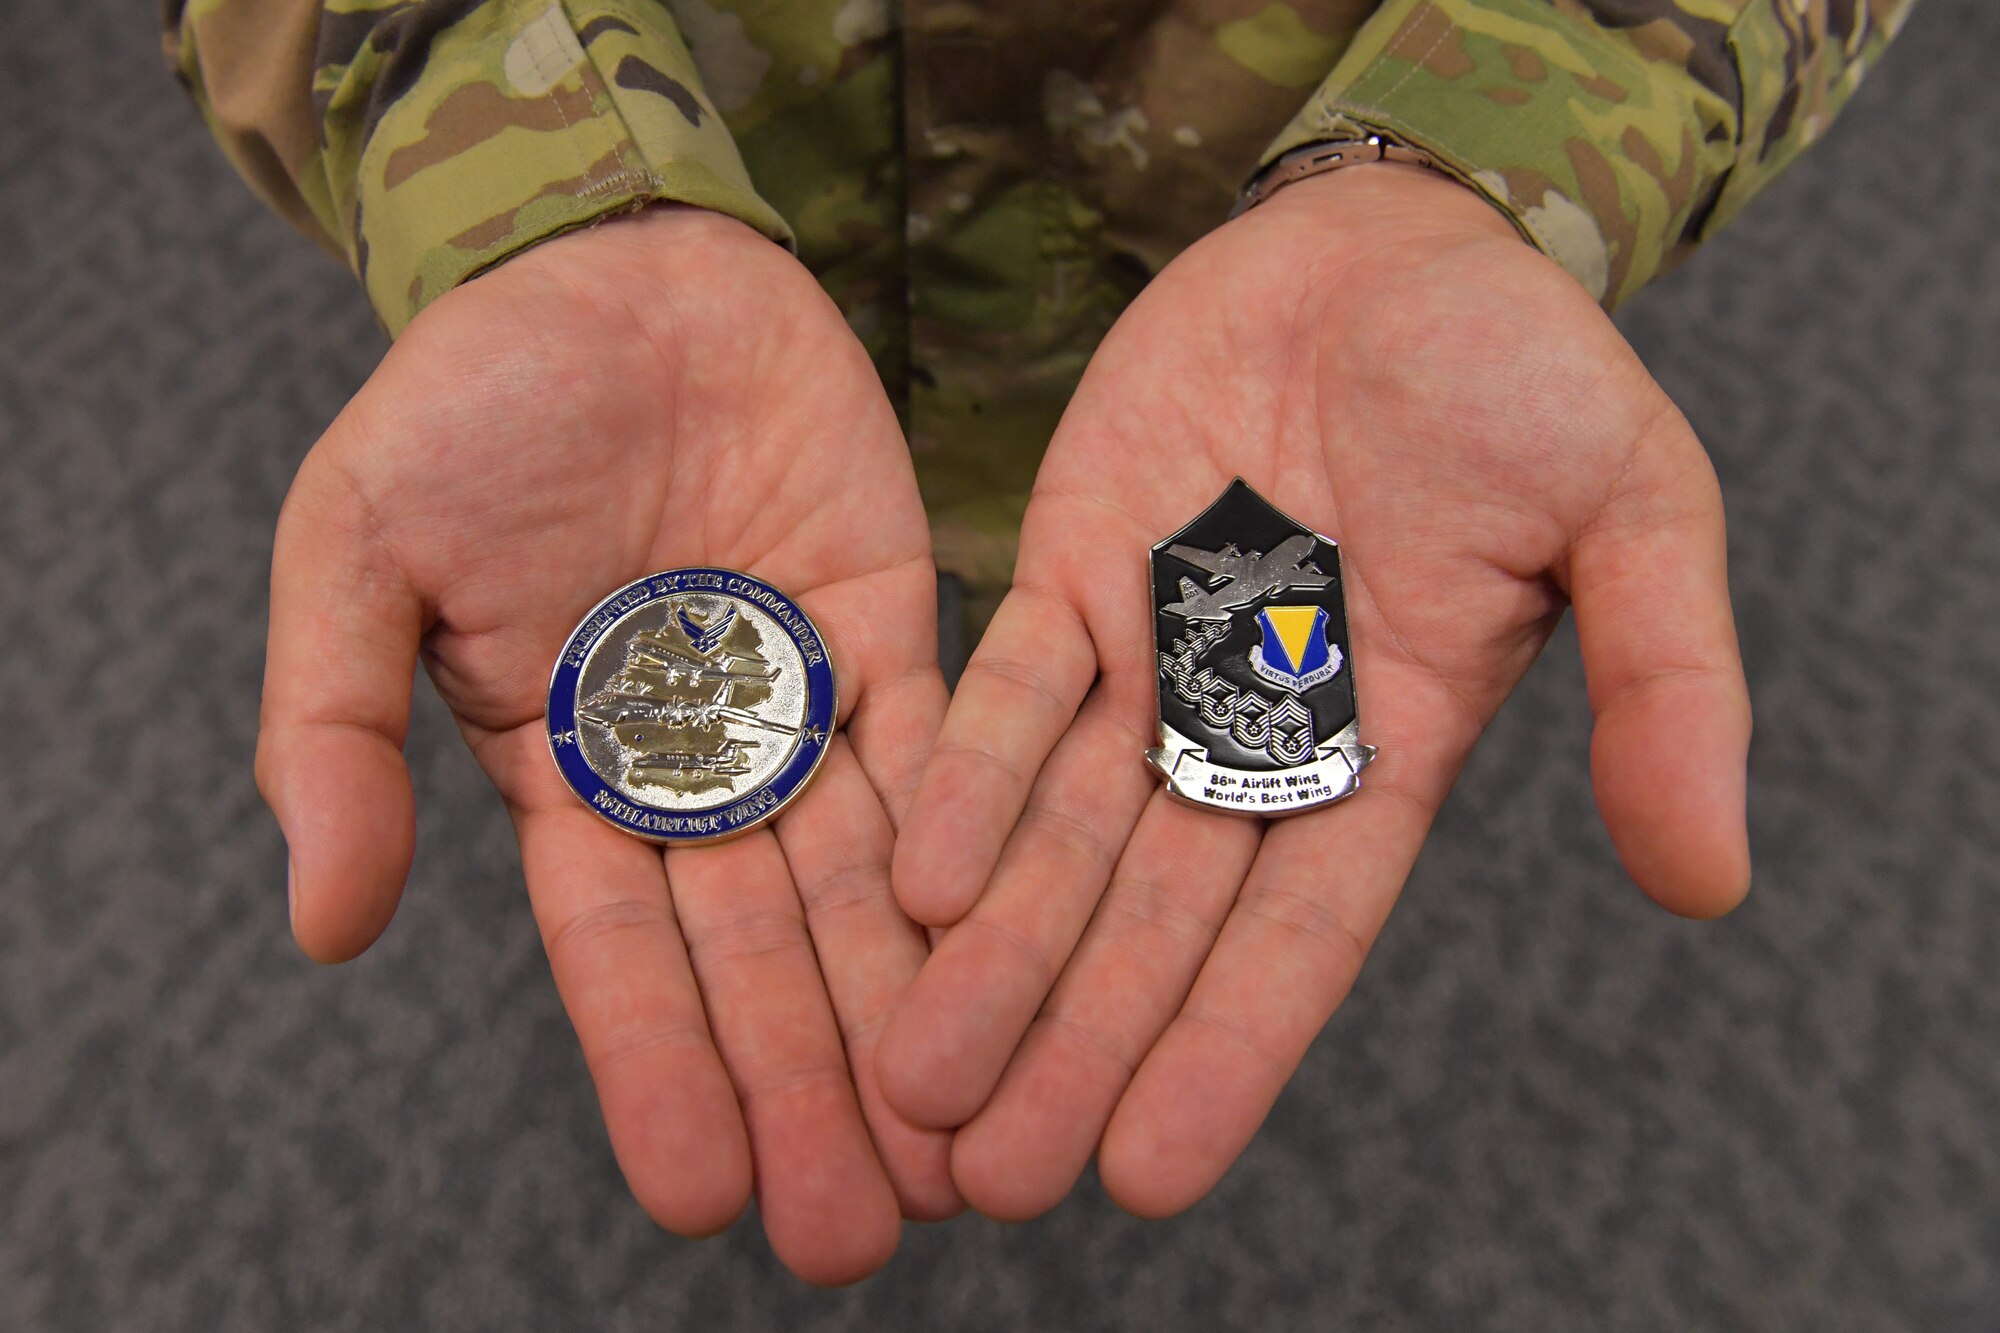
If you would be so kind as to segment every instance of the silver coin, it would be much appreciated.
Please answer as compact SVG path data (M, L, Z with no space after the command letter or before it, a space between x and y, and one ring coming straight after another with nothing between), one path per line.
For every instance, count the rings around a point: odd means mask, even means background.
M588 613L567 641L552 676L547 717L551 753L566 782L588 808L619 828L652 841L675 844L715 841L744 833L773 817L804 789L826 754L836 715L835 681L824 642L806 613L776 587L738 570L699 567L662 571L621 588Z

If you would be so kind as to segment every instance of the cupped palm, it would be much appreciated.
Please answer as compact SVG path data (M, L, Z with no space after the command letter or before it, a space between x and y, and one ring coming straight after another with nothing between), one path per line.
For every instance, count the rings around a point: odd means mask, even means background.
M727 1226L756 1182L766 1229L782 1259L813 1280L844 1281L880 1265L895 1245L899 1211L937 1217L955 1208L940 1135L903 1124L878 1095L873 1055L876 1026L926 954L923 935L895 909L886 878L893 833L944 705L935 659L935 584L924 520L901 433L863 350L798 262L736 222L693 209L659 208L546 243L439 300L413 324L304 462L278 526L259 776L291 848L295 931L306 952L329 961L359 953L387 923L411 863L413 794L401 756L413 664L420 658L514 817L536 920L601 1098L614 1149L637 1196L663 1225L693 1235ZM771 827L718 847L662 851L602 824L563 785L549 755L543 719L549 671L570 628L600 597L649 572L696 563L748 570L794 595L821 628L837 671L844 726L815 785Z
M1599 805L1622 858L1639 885L1673 910L1698 917L1726 911L1748 887L1743 808L1748 709L1728 603L1720 497L1707 458L1685 423L1590 297L1469 190L1413 168L1367 167L1300 183L1191 248L1142 293L1095 356L1048 452L1024 526L1016 584L967 670L898 843L894 883L906 911L948 932L888 1025L880 1052L890 1102L920 1123L957 1127L953 1175L971 1203L998 1216L1027 1216L1057 1202L1096 1149L1108 1189L1135 1212L1170 1213L1200 1198L1244 1147L1311 1040L1352 983L1468 750L1574 599L1596 717L1593 751ZM1158 726L1147 548L1203 510L1235 476L1340 544L1363 739L1381 750L1351 801L1270 825L1170 803L1141 762Z

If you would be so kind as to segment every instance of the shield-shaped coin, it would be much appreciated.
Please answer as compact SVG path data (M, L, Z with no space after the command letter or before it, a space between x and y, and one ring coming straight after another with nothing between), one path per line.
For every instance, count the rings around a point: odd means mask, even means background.
M1211 808L1262 816L1293 814L1352 795L1375 750L1360 742L1337 545L1280 512L1239 478L1199 517L1152 549L1151 566L1161 725L1161 745L1146 756L1174 796Z

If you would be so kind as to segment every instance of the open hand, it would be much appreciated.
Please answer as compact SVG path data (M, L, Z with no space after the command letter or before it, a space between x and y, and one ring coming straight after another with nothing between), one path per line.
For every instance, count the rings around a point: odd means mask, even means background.
M1642 888L1674 912L1705 917L1729 910L1748 888L1743 776L1750 717L1727 594L1722 507L1711 465L1683 419L1588 295L1469 190L1417 168L1371 165L1297 183L1187 251L1144 291L1098 351L1047 455L1024 526L1016 582L966 671L895 849L894 888L911 917L949 929L891 1019L878 1049L888 1100L919 1124L957 1127L951 1172L968 1201L994 1216L1024 1218L1059 1202L1096 1149L1105 1188L1137 1214L1167 1215L1201 1198L1243 1149L1362 964L1468 751L1573 600L1595 715L1593 762L1598 805L1626 867ZM1197 515L1239 474L1275 505L1340 542L1363 740L1381 749L1352 800L1270 825L1171 803L1141 760L1158 733L1147 548Z
M905 1124L880 1097L873 1064L877 1027L926 955L924 935L897 910L887 883L894 824L913 788L945 703L935 655L935 574L907 448L865 352L798 262L739 223L694 209L661 207L549 242L438 300L409 329L303 463L278 526L258 777L290 846L295 935L315 959L340 960L362 951L387 924L411 864L414 806L401 748L418 654L515 819L527 882L553 971L597 1086L614 1150L637 1197L662 1225L687 1235L716 1232L738 1216L755 1181L765 1227L780 1258L811 1281L849 1281L883 1264L896 1245L900 1213L933 1218L955 1211L944 1135ZM549 670L571 627L601 596L646 573L695 563L744 569L783 587L815 618L837 669L844 724L814 785L773 825L721 846L664 852L601 823L564 786L549 756L543 719Z

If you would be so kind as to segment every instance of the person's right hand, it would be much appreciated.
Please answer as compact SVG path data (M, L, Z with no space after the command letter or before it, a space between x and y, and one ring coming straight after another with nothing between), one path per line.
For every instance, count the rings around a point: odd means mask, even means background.
M947 1173L948 1135L902 1122L878 1094L873 1052L880 1021L926 957L924 937L895 907L887 876L893 835L946 703L935 652L935 579L924 518L902 434L865 353L810 275L791 257L738 222L696 209L661 207L548 242L441 298L413 324L303 462L278 525L257 779L289 843L293 931L309 956L334 962L365 950L391 917L412 860L413 796L401 749L418 653L513 816L536 918L628 1183L659 1224L688 1236L726 1228L755 1188L773 1250L802 1278L850 1281L887 1262L903 1215L937 1219L961 1206ZM574 623L603 596L645 573L695 564L739 568L775 583L807 608L829 643L844 725L814 786L771 826L717 847L660 851L599 821L564 786L549 755L543 718L550 667Z

